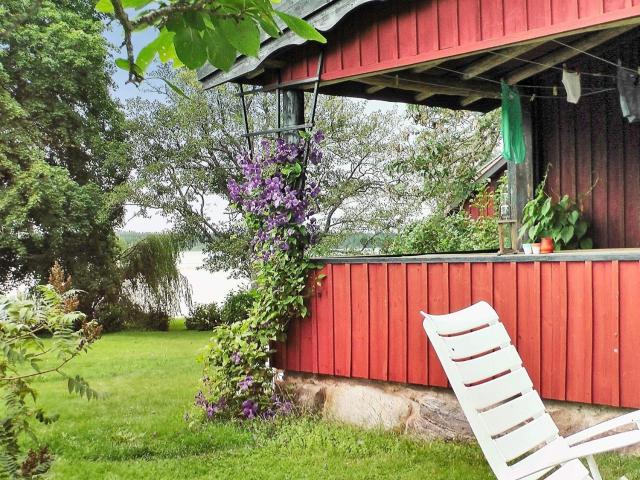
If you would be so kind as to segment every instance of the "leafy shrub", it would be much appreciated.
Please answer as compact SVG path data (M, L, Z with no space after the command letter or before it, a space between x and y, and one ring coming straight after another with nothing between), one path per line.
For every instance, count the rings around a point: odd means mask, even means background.
M225 324L229 324L245 320L248 316L251 308L256 298L256 293L252 290L231 291L227 296L224 304L220 312L221 322Z
M52 272L50 284L38 287L34 294L13 296L0 296L0 389L3 393L0 405L3 417L0 432L0 478L38 478L48 470L53 460L45 445L39 445L33 427L33 422L50 423L57 417L49 416L37 405L39 377L59 375L67 385L68 391L90 399L98 396L79 375L67 375L64 370L69 362L86 351L100 337L101 327L95 322L85 322L83 314L75 310L79 304L75 291L70 289L71 277L66 277L57 263ZM25 452L24 437L30 437L37 445L36 449ZM51 334L51 340L45 343L40 336L45 332ZM75 330L75 324L81 321L81 329Z
M147 330L164 331L168 331L170 322L170 316L165 312L161 310L154 310L150 312L144 312L138 319L137 327Z
M208 304L201 304L197 305L191 309L190 314L185 321L185 325L188 330L194 330L205 331L212 330L213 328L221 323L221 317L220 310L217 304L212 302Z
M395 254L416 254L457 252L498 249L498 238L497 221L495 217L481 217L475 220L465 211L459 211L454 213L447 214L443 212L438 212L421 221L414 223L397 236L388 249L388 253Z
M123 329L129 317L130 311L128 306L121 303L116 304L109 304L102 307L97 311L95 320L102 326L104 332L108 332L108 333L120 331Z

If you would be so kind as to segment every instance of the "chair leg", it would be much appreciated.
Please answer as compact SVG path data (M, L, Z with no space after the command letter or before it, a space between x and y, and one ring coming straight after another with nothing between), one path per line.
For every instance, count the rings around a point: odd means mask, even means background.
M587 457L587 461L589 469L591 473L593 480L602 480L602 477L597 464L593 456L592 455Z

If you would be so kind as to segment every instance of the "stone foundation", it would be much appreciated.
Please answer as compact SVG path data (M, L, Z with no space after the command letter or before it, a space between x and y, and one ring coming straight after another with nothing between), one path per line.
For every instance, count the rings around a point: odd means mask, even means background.
M401 432L427 440L441 439L446 440L468 441L475 439L455 396L450 390L390 383L292 373L285 373L284 383L290 387L299 406L309 411L320 413L326 418L366 428L379 428ZM628 412L624 409L555 401L544 401L546 407L558 426L562 435L567 435ZM634 447L624 453L640 454L640 447Z

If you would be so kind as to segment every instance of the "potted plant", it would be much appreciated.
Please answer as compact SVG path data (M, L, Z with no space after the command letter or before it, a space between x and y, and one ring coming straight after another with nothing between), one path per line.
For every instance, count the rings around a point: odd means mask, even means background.
M579 207L568 195L564 195L560 201L556 202L544 191L546 178L537 188L535 197L526 204L523 211L523 222L519 233L520 237L531 239L533 252L537 253L539 241L539 253L551 253L556 250L571 249L592 249L592 240L586 235L590 224L582 218L582 213Z

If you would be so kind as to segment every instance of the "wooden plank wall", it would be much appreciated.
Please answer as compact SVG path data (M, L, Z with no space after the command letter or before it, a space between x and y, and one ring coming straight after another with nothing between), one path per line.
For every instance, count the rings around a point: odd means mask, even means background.
M640 408L640 349L637 342L640 337L640 297L637 293L640 282L640 261L588 261L576 262L443 263L411 263L327 264L322 271L327 276L310 300L311 314L309 318L292 323L286 345L282 346L275 358L276 365L284 370L430 386L447 387L447 380L422 328L419 310L441 315L482 300L491 303L498 312L519 351L536 387L544 398L616 406Z
M437 58L458 55L627 18L640 14L640 0L402 0L368 5L348 15L328 36L323 74L323 80L333 80L431 60ZM314 76L317 68L317 48L306 46L294 49L288 58L289 65L283 70L282 80L297 80Z
M615 88L615 78L598 78L582 75L582 87L600 89L611 88L610 92L582 97L577 105L557 100L540 100L536 101L535 128L538 138L538 150L536 163L541 166L538 175L541 179L548 165L549 171L547 190L556 197L566 194L580 201L586 216L592 225L591 235L597 248L640 248L640 123L629 124L622 116L618 94ZM640 40L634 37L623 45L597 54L614 63L621 58L623 65L635 67L640 64ZM578 68L584 72L596 72L615 75L615 67L594 59L583 58L569 63L569 68ZM559 84L561 72L553 72L539 79L541 83L550 85Z

